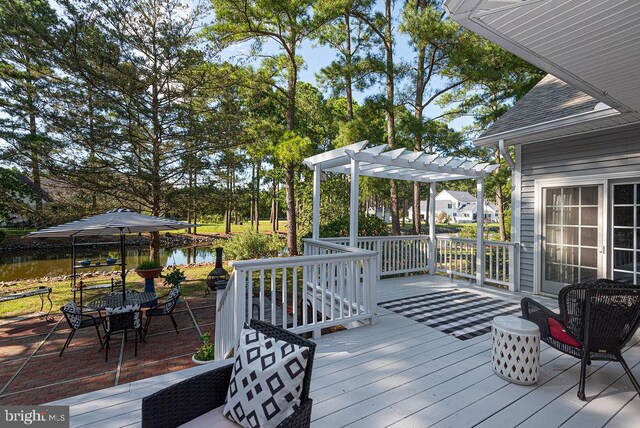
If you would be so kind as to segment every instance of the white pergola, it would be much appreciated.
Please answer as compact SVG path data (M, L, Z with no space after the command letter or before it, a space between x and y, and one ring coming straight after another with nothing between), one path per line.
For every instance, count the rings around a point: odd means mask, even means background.
M430 260L435 260L435 199L437 182L472 178L477 180L477 233L478 245L477 272L485 272L480 266L484 256L483 235L484 202L484 177L496 169L499 165L486 163L476 160L461 159L417 151L412 151L402 148L387 151L387 144L370 147L368 141L363 141L306 158L303 163L314 171L313 200L313 222L312 239L319 239L320 211L320 185L322 172L329 172L347 174L351 176L350 198L350 225L349 246L358 247L358 216L359 176L365 176L430 183L429 211L429 236L431 253Z

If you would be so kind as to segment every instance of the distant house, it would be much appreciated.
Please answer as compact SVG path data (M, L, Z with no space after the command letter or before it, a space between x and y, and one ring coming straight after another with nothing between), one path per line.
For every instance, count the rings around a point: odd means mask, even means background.
M436 213L444 212L450 217L452 222L457 223L467 223L476 221L477 213L477 201L475 197L465 191L442 190L436 197ZM493 222L498 222L498 206L485 202L484 211L484 217L486 221ZM427 219L427 201L421 201L420 207L421 209L421 215L423 219ZM413 210L409 207L408 214L409 219L413 219Z

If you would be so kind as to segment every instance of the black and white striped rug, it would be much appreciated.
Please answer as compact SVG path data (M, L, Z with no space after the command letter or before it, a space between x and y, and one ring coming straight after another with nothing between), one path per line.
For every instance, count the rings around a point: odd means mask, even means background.
M380 306L462 340L466 340L490 332L492 319L496 316L507 315L521 315L519 302L501 300L461 290L443 290L379 303Z

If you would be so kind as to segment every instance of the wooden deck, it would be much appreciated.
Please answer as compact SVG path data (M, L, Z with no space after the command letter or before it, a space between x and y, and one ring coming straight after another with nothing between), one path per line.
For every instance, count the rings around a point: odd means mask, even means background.
M490 365L490 333L462 340L380 307L377 324L330 334L319 339L313 372L312 389L313 406L312 427L420 427L424 426L453 427L479 426L488 427L551 427L555 426L580 427L631 427L640 425L640 400L619 363L595 362L589 367L586 392L589 401L583 402L576 397L579 368L578 360L543 345L541 356L542 367L540 381L535 386L520 386L505 381L493 374ZM71 405L71 426L140 426L140 398L168 385L211 368L201 366L62 400L54 404ZM468 290L483 296L518 302L522 296L456 283L441 277L415 276L379 281L378 302L451 289ZM640 334L624 354L635 375L640 378ZM544 303L553 308L554 300L539 298Z

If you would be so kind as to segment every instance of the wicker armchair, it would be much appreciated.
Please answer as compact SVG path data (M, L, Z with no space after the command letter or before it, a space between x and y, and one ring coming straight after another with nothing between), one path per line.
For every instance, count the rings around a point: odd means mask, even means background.
M152 428L172 428L185 423L220 406L224 405L232 373L233 363L224 366L193 377L176 384L143 398L142 403L142 427ZM312 400L309 395L313 362L316 344L283 329L264 322L251 319L250 327L270 337L309 348L309 355L304 377L300 408L277 426L281 428L288 427L294 428L310 426Z
M523 317L537 324L540 329L541 340L560 351L581 359L580 383L577 396L585 401L585 391L586 367L592 360L619 361L640 395L640 386L628 366L622 355L622 349L636 332L640 324L640 287L620 283L604 279L600 279L592 283L569 285L560 290L558 300L561 314L557 314L531 299L523 298L521 304Z

